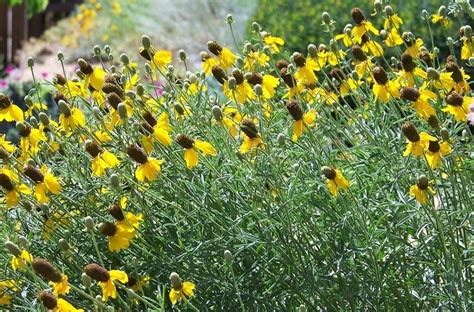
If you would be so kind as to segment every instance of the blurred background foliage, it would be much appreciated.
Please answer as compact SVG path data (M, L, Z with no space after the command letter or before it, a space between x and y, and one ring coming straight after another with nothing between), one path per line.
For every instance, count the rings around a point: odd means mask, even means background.
M258 22L265 30L270 32L274 35L282 37L285 41L286 48L290 51L297 51L304 52L309 43L327 43L330 38L328 33L323 32L322 15L324 11L328 12L336 23L336 33L342 33L346 24L354 24L351 15L351 9L355 7L362 8L366 17L373 22L375 27L381 29L383 25L383 12L371 17L374 12L374 0L334 0L330 1L314 0L260 0L253 18L248 21L247 33L250 35L252 31L252 22ZM441 5L449 6L450 1L444 0L393 0L391 1L382 1L384 6L389 4L404 21L401 31L411 31L415 36L423 38L429 48L430 38L427 22L421 18L423 8L430 14L436 14ZM469 24L467 17L463 16L452 20L449 26L445 29L439 24L434 25L430 22L432 32L435 45L440 48L443 55L447 55L448 51L445 40L448 34L456 34L460 26Z
M28 12L30 16L43 11L44 10L45 10L48 5L49 1L47 0L30 0L26 2L28 10ZM20 4L24 2L23 0L7 0L6 3L10 6L20 5ZM68 0L63 0L66 1Z

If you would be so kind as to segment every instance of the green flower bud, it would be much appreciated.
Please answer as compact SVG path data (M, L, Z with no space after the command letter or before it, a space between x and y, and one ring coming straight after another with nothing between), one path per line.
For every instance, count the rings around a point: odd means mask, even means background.
M69 117L72 113L69 107L65 101L63 100L59 100L58 107L60 113L67 117Z
M442 5L443 6L440 6L438 10L438 14L445 17L447 14L447 10L446 6Z
M111 47L109 45L105 45L104 48L104 50L106 54L110 54L111 52Z
M147 49L151 47L151 43L150 39L147 35L143 35L142 38L142 44L145 49Z
M30 124L35 128L39 127L38 126L38 119L37 121L36 117L32 116L31 118L30 116Z
M26 95L24 98L25 104L30 107L31 106L34 104L33 101L32 97L30 95Z
M385 8L385 12L387 15L388 16L393 16L395 14L391 6L389 5L388 4Z
M89 289L91 286L91 279L86 273L82 273L81 277L83 285L84 285L85 289ZM100 299L101 301L101 298Z
M256 84L254 87L255 94L258 96L263 96L263 90L261 85L260 84Z
M69 250L70 248L70 246L66 239L62 238L58 241L58 244L61 250L65 252Z
M220 107L216 105L215 104L212 108L212 113L214 117L217 121L221 121L223 119L223 115L222 111Z
M93 220L92 217L88 216L87 215L84 219L84 223L87 230L92 231L94 230L95 225Z
M233 260L233 256L231 252L229 250L225 250L224 253L224 259L227 264L231 264Z
M470 40L472 36L472 27L468 25L467 25L463 27L464 31L464 37L468 38Z
M64 59L64 53L62 51L58 51L57 54L57 60L59 61L63 61Z
M43 126L47 127L49 125L50 121L48 116L44 112L40 112L39 115L40 120L43 125Z
M280 145L285 145L286 143L286 138L285 134L281 133L279 133L277 137L277 140Z
M261 27L257 22L253 22L252 25L253 31L257 33L261 31Z
M123 103L119 103L117 107L118 112L119 116L121 119L125 119L128 118L128 114L127 112L126 105Z
M22 249L27 249L29 245L29 243L26 237L24 236L19 236L19 244Z
M129 65L130 60L127 54L123 53L120 55L120 59L122 63L126 66Z
M229 77L228 81L228 85L230 90L235 90L236 88L237 83L235 78L233 77Z
M29 58L28 56L27 62L27 66L29 67L33 67L35 63L34 58L30 56Z
M93 51L94 55L100 55L101 53L101 48L97 45L96 44L93 48Z
M182 49L180 49L178 53L179 55L180 60L183 62L185 62L187 58L186 52Z
M324 24L329 25L332 23L332 19L328 12L323 12L322 15L322 19Z
M309 44L307 47L308 54L313 58L316 58L318 53L318 49L317 49L316 45L312 44Z
M116 174L112 174L110 177L110 183L113 188L118 189L120 188L120 180L118 175Z
M442 128L440 131L441 136L444 141L449 141L450 137L449 132L446 128Z
M228 14L226 17L226 21L229 25L230 24L234 23L234 20L232 14Z

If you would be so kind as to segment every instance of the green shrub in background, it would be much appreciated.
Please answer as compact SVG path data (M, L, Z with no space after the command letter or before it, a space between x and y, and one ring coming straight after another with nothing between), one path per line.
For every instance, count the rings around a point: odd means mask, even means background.
M374 11L374 0L333 0L329 1L317 0L260 0L254 17L249 20L248 33L252 31L252 22L257 22L267 31L284 39L286 48L291 51L306 51L307 43L320 43L329 41L329 34L323 31L321 14L326 10L336 22L336 32L341 33L347 23L353 24L350 12L353 7L362 7L365 14L378 28L383 26L383 14L371 15ZM428 45L430 37L426 21L421 18L421 13L423 9L432 14L436 14L441 5L448 5L450 1L442 0L425 0L417 1L395 0L393 1L382 1L382 7L388 4L403 17L402 31L411 31L418 37L422 37ZM439 47L445 56L448 52L445 41L446 33L454 34L461 25L467 23L466 18L462 17L453 20L446 30L439 24L434 25L430 23L435 46Z

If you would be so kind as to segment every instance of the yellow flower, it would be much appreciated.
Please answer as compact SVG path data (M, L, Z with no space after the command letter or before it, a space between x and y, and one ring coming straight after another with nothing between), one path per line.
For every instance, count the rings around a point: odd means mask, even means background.
M446 27L448 26L450 21L449 20L447 17L440 14L433 14L431 20L433 24L441 23L444 27Z
M258 130L255 124L252 120L248 119L244 119L241 123L242 136L244 140L240 148L240 153L243 154L248 152L253 149L264 148L264 144L258 132Z
M218 59L211 57L208 53L204 52L201 54L202 67L206 75L209 75L211 72L213 67L219 65L220 61Z
M1 93L0 94L0 121L6 120L4 121L10 122L15 121L20 122L24 120L23 113L23 112L17 105L13 104L10 100L5 94Z
M99 282L102 289L102 300L106 301L110 298L117 298L117 291L114 282L117 281L121 282L123 284L128 282L128 277L126 273L122 271L116 270L108 270L97 264L88 264L84 270L87 275L93 279Z
M290 114L294 120L292 140L296 142L301 135L309 128L307 127L313 126L316 118L316 113L314 109L308 111L304 114L299 104L295 101L289 101L286 106Z
M263 67L267 65L267 64L270 59L270 57L264 53L259 51L250 51L245 58L244 67L247 70L254 70L254 69L255 64L258 64Z
M345 32L346 33L339 34L335 36L335 39L338 40L343 40L343 42L344 46L349 47L353 45L353 43L352 39L349 34Z
M103 235L107 236L108 240L108 244L109 250L113 252L117 252L123 249L127 249L129 246L131 241L135 236L135 232L134 228L122 223L117 223L105 222L100 224L99 229Z
M242 120L242 116L239 112L237 108L229 107L227 107L223 109L223 117L222 122L224 125L229 131L232 136L235 137L238 135L238 126Z
M182 283L178 275L178 274L173 272L170 277L172 288L170 291L169 296L170 300L174 306L179 300L180 300L186 297L190 297L194 295L194 293L193 292L196 286L194 283L186 281Z
M165 72L167 65L171 64L172 58L172 54L170 51L166 50L158 50L153 56L153 60L151 63L151 67L154 68L158 68L161 72Z
M387 34L387 37L384 41L387 46L390 47L398 46L403 44L403 40L401 36L399 34L396 28L392 28Z
M364 42L362 46L362 50L367 53L367 52L371 51L369 52L374 56L379 57L383 55L383 49L381 45L377 42L373 40L369 40L365 42Z
M56 295L66 294L69 293L70 287L68 283L68 276L66 275L62 275L61 280L60 282L55 282L51 281L49 282L50 284L53 288L53 293Z
M438 167L440 162L441 162L442 156L445 156L450 154L452 150L450 145L448 142L444 142L438 143L440 142L436 139L437 140L430 140L429 143L428 147L425 152L425 156L428 163L431 169L434 169Z
M27 159L28 155L36 155L39 150L39 143L48 141L44 132L44 127L41 123L39 129L33 128L27 124L20 123L16 126L20 125L19 133L21 138L20 139L20 147L22 151L22 156Z
M40 170L32 165L26 165L23 170L24 174L32 180L36 185L34 194L39 203L48 203L49 199L47 196L47 192L49 192L56 195L60 193L61 189L61 186L57 179L45 165Z
M402 126L402 130L408 142L403 156L406 157L411 154L416 157L421 157L423 154L423 150L427 148L430 140L436 140L436 138L424 132L418 133L414 126L411 122L407 122Z
M280 52L279 47L284 45L284 41L283 39L278 37L274 37L268 34L266 34L263 38L264 44L270 47L271 54L272 53L276 53Z
M415 197L415 198L419 203L423 205L427 203L427 198L426 193L428 192L432 194L435 194L434 190L429 186L429 182L427 178L423 176L418 179L417 183L411 186L409 192L411 196Z
M461 59L464 60L470 60L468 59L474 56L474 36L473 36L470 38L462 37L461 40L463 41L463 45L461 49Z
M379 36L379 31L374 27L372 23L366 20L363 20L361 24L357 25L356 25L352 28L352 32L354 37L354 41L359 44L362 42L362 36L368 32L372 32L374 35Z
M314 83L318 81L315 72L315 66L318 64L312 59L306 59L304 55L300 53L293 54L293 59L297 67L296 74L295 72L295 77L299 84L303 84L306 85Z
M0 305L7 305L11 303L12 295L7 291L18 291L18 288L14 280L4 280L0 281Z
M6 193L5 198L6 196L6 202L8 208L15 206L19 203L20 194L31 194L31 190L27 186L23 184L19 184L19 180L17 175L11 171L6 168L0 168L0 186L2 186Z
M107 74L104 70L98 67L96 67L92 70L94 71L89 75L89 82L92 87L96 90L101 90L105 82L105 78Z
M139 279L131 278L129 276L129 281L127 285L130 288L136 292L142 291L143 289L144 288L149 286L149 283L151 278L148 276L143 276L143 277Z
M39 112L42 111L47 110L47 105L40 103L36 102L38 103L33 103L33 104L29 106L28 110L25 112L25 116L28 118L33 116L33 112L35 111Z
M136 161L139 165L135 172L135 176L140 183L146 180L150 182L154 181L159 173L161 172L161 166L164 161L156 159L152 157L148 157L143 149L135 144L133 144L128 147L127 153L132 159Z
M421 48L423 45L423 41L421 38L417 38L415 41L411 40L412 41L405 41L407 48L405 52L408 52L414 59L418 59L420 54Z
M7 152L12 153L17 149L12 143L7 140L6 141L6 136L7 135L3 134L1 135L0 136L0 147L1 147L7 151Z
M59 117L59 120L63 129L67 132L69 132L75 129L79 128L83 128L85 125L85 118L81 110L77 108L73 108L68 111L63 112Z
M21 250L21 251L17 256L13 256L11 263L12 268L14 271L19 270L23 271L25 268L27 263L31 263L33 259L30 253L26 250Z
M390 29L392 26L393 28L391 29L397 29L403 24L403 20L396 14L394 14L384 19L384 29Z
M326 166L321 169L321 170L327 180L326 183L328 188L330 192L334 197L338 196L339 189L343 190L347 190L349 186L349 182L348 181L342 174L340 170L332 168Z
M71 304L69 302L62 298L58 298L57 299L56 294L52 294L46 291L43 291L39 294L38 299L48 311L55 312L84 312L84 310L82 309L77 309Z
M387 103L390 98L393 97L397 98L400 97L398 82L389 80L385 71L382 67L375 67L373 70L373 74L375 82L373 86L373 92L375 96L375 101L379 100L383 103Z
M400 94L401 99L410 101L412 106L416 111L419 117L424 119L428 119L432 116L436 116L436 110L429 104L429 100L436 100L436 94L431 91L422 89L418 90L414 88L408 87L402 87Z
M203 141L195 139L183 134L181 134L176 138L176 142L185 149L184 154L184 159L186 163L187 168L190 169L194 168L198 163L198 150L201 151L204 156L208 155L215 156L217 155L217 150L208 142Z
M446 100L448 105L441 111L447 112L454 116L457 122L461 122L466 121L468 113L470 112L470 106L473 101L473 98L461 95L453 91L447 96Z
M255 95L252 88L249 83L245 80L243 79L243 75L242 77L235 75L236 76L240 78L236 79L237 83L234 90L231 89L228 81L224 81L223 86L223 91L226 96L230 99L234 99L235 95L235 99L238 103L242 104L246 102L255 98Z
M106 169L116 167L119 163L119 161L114 154L105 150L99 146L97 142L91 140L87 140L85 144L85 148L88 153L93 157L92 164L92 175L101 176L105 174Z

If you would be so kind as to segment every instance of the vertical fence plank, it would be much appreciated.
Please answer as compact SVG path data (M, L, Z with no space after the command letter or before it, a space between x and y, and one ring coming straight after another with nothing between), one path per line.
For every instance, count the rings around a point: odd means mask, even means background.
M2 1L0 1L0 62L4 65L6 65L7 43L7 5Z

